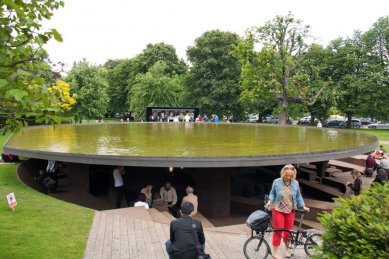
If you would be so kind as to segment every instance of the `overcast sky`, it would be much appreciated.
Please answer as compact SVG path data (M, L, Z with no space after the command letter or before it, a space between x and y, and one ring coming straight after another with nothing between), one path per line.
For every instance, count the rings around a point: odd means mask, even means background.
M140 53L148 43L156 43L163 42L174 45L180 58L184 58L188 46L193 45L195 39L208 30L217 29L234 32L243 35L246 29L253 26L260 26L277 15L285 15L290 11L298 18L303 20L304 24L312 26L311 33L318 38L317 42L324 44L340 36L345 37L351 36L355 29L366 31L379 17L389 15L389 0L353 1L343 0L271 0L267 1L253 0L152 0L65 0L65 7L57 11L51 20L45 24L45 28L56 28L62 35L64 39L63 43L50 42L46 47L53 62L63 62L67 64L69 70L73 62L85 58L93 64L102 64L109 59L130 58Z

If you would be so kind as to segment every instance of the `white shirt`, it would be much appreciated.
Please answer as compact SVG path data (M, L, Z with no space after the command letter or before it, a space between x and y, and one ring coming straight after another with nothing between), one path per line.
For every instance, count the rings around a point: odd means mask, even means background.
M120 187L124 185L123 182L122 174L121 173L118 169L114 169L113 172L114 184L115 187Z
M389 159L385 158L383 158L382 160L381 158L381 163L380 164L383 169L389 169Z
M134 207L138 207L143 206L147 209L149 209L149 205L147 203L140 201L136 202L134 205Z
M185 122L188 123L190 122L190 117L191 116L187 115L185 117Z

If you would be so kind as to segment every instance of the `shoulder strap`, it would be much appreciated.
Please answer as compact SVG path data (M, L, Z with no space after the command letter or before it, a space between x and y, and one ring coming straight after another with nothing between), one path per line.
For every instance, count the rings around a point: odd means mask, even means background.
M194 237L195 242L198 255L202 254L201 246L199 242L197 230L196 224L194 222L192 218L191 219L192 232Z

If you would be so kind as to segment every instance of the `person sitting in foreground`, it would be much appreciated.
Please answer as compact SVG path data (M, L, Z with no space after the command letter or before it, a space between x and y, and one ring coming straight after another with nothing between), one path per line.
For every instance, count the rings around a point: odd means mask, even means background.
M134 207L138 207L143 206L147 209L149 209L149 207L148 203L144 202L146 201L146 195L143 193L139 193L138 198L136 203L135 201Z
M181 212L182 216L178 219L171 222L170 229L170 239L165 242L166 249L170 259L193 259L197 258L197 251L195 238L194 233L196 233L202 250L204 250L205 246L205 238L202 225L200 221L191 218L195 207L189 202L184 202L181 207ZM193 232L193 228L197 229Z
M160 194L158 193L154 193L153 195L152 208L154 208L158 210L160 212L169 212L168 203L166 201L162 199Z

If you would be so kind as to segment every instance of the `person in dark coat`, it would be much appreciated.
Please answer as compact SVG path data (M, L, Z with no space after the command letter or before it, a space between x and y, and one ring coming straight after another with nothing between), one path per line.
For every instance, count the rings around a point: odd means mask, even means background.
M194 206L189 202L184 202L181 207L181 211L182 215L179 219L172 221L170 227L170 239L166 243L166 249L170 259L195 259L197 255L197 252L195 240L193 233L192 226L196 228L196 233L197 233L199 242L203 250L205 246L205 238L202 225L200 221L196 220L191 217L194 210Z
M350 187L353 193L353 195L360 195L362 189L362 185L361 174L360 172L354 169L350 173L353 179L353 182L347 182L347 186Z

